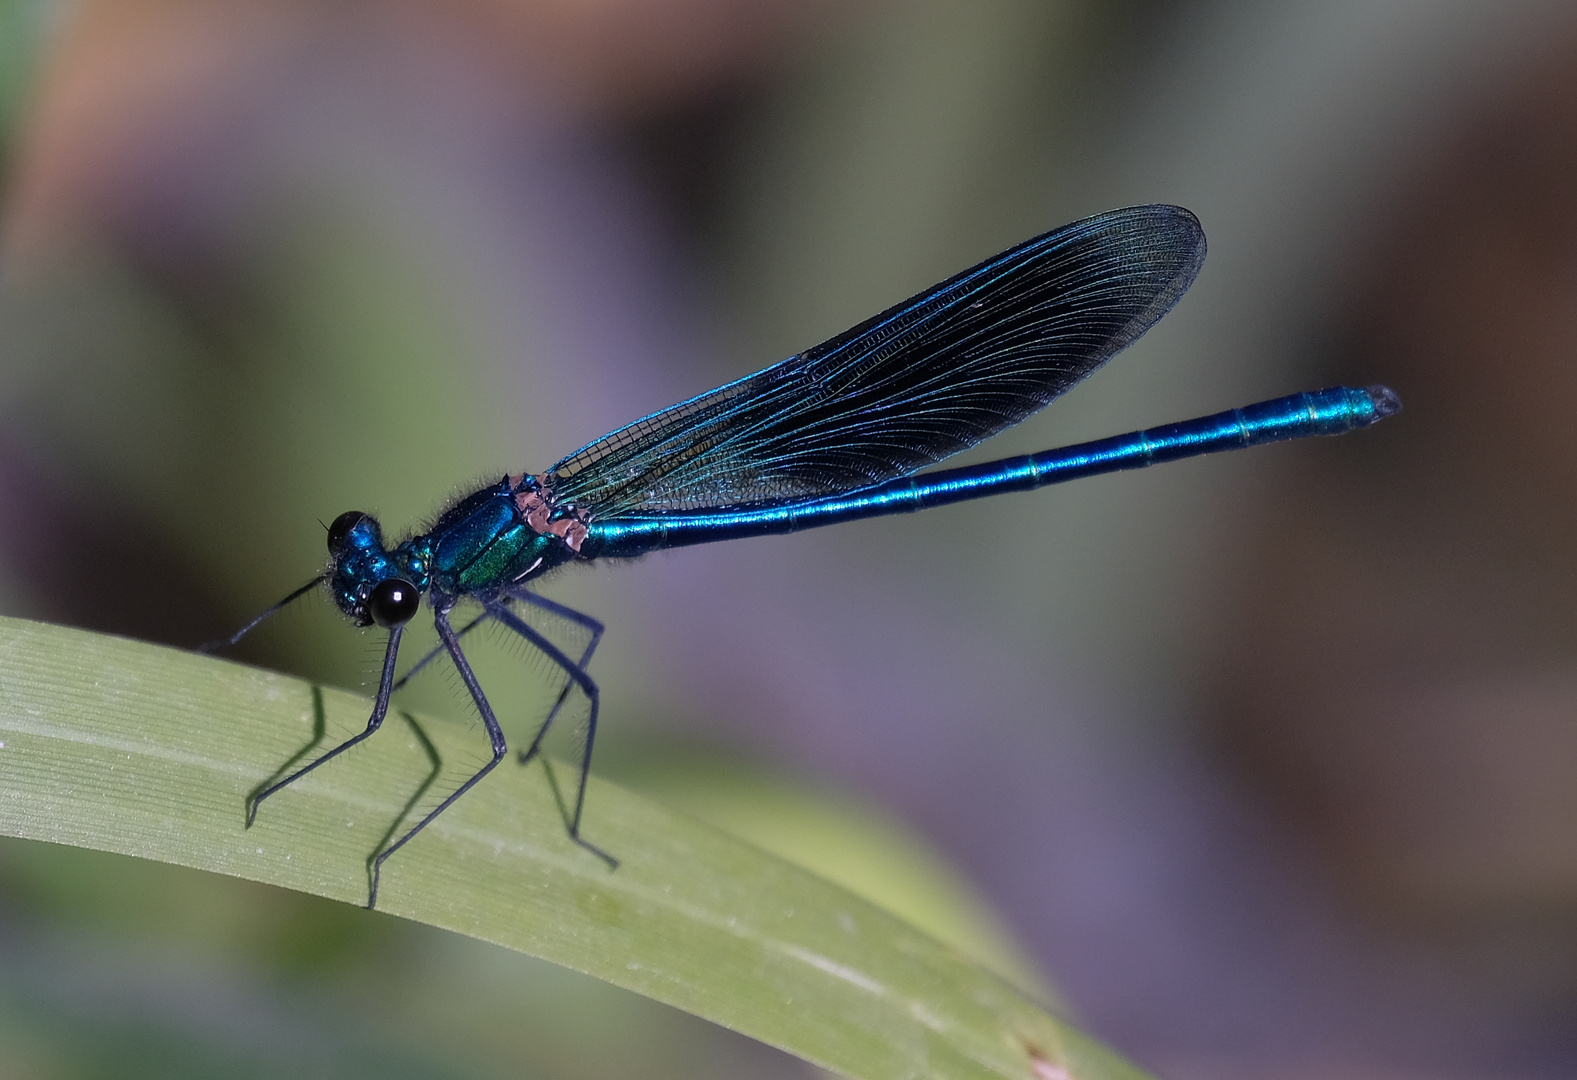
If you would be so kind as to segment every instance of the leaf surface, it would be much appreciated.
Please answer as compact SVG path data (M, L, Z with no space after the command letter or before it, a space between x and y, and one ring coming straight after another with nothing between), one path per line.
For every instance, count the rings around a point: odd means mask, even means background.
M1034 1080L1142 1080L1143 1073L1052 1016L1005 981L843 889L734 837L593 779L585 824L586 836L623 860L615 872L568 840L542 768L500 767L385 866L378 910L455 931L552 961L694 1013L858 1080L922 1077ZM369 706L364 698L213 658L55 626L0 618L0 832L200 868L354 903L365 901L367 857L402 819L429 806L481 760L486 738L462 725L393 713L376 737L265 803L255 827L243 828L245 798L291 759L362 728Z

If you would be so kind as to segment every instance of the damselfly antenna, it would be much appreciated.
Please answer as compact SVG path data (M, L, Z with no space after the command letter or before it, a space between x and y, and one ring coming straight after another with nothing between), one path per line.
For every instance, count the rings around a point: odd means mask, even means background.
M323 583L327 575L319 575L258 615L228 638L215 639L202 644L197 651L201 653L210 653L218 649L235 645L243 637L258 625L291 603Z

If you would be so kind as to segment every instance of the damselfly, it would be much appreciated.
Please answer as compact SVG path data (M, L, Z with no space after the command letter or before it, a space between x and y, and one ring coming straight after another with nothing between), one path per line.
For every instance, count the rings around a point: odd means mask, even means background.
M248 825L263 801L376 732L387 716L403 631L426 595L441 645L423 661L447 652L478 709L491 743L491 758L404 834L373 854L367 907L375 906L382 864L489 773L508 753L504 734L462 648L461 638L478 624L496 622L529 642L563 672L564 684L520 760L531 761L569 696L578 689L589 709L575 797L563 813L570 838L614 867L617 861L580 835L599 705L598 688L586 670L604 629L599 621L538 595L532 585L563 566L713 541L773 534L929 507L1229 449L1365 427L1399 410L1399 400L1387 387L1337 388L1298 394L1164 427L970 467L914 474L1030 416L1131 344L1171 308L1194 280L1206 252L1197 218L1182 208L1152 205L1110 211L1026 241L794 357L641 419L591 443L541 473L510 475L457 501L427 532L387 544L375 517L355 510L338 516L328 530L329 565L322 573L219 645L232 643L279 608L322 584L352 623L388 630L378 692L364 730L262 790L249 801ZM521 616L531 607L577 624L588 637L579 655L569 655ZM461 600L480 604L480 615L456 631L450 616Z

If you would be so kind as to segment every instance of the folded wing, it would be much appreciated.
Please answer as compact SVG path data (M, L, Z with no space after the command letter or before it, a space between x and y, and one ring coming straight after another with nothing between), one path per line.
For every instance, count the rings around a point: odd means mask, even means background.
M1152 205L1115 210L1068 225L1010 249L799 355L630 424L584 447L552 467L550 484L558 500L600 518L782 504L844 493L915 472L1017 423L1049 403L1144 333L1171 308L1192 282L1205 256L1205 239L1195 216L1179 207Z

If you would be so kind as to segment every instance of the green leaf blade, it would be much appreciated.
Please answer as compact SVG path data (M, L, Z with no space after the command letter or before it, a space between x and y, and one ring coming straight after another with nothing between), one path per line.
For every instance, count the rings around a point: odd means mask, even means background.
M622 860L616 872L568 840L543 772L504 763L384 867L379 909L537 956L679 1007L855 1078L937 1077L1105 1080L1143 1075L1053 1017L1001 979L847 891L726 834L593 779L584 826L587 837ZM414 806L427 807L485 759L486 738L462 726L392 714L378 735L264 803L254 828L243 829L245 798L286 761L364 726L368 705L360 697L211 658L52 626L0 619L0 833L151 858L357 903L365 901L367 857ZM427 738L446 765L436 784Z

